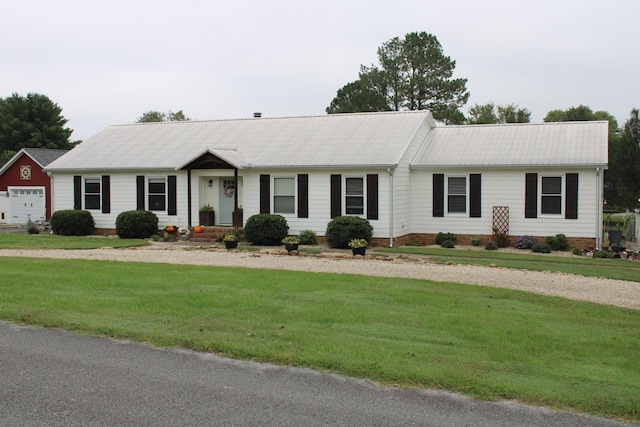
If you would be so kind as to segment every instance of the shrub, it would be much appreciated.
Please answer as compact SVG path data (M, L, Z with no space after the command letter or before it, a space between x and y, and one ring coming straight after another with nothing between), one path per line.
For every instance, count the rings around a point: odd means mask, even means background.
M494 241L489 241L485 247L486 250L497 250L498 248Z
M515 244L515 248L520 249L532 249L535 245L539 244L539 243L536 237L532 236L524 235L526 236L521 236L517 238Z
M441 246L444 244L442 243L446 241L450 241L455 244L457 240L457 237L452 233L447 233L439 232L436 237L435 242L437 244Z
M39 234L40 232L40 230L38 226L34 223L29 220L26 227L28 234Z
M315 232L311 230L304 230L302 231L301 231L299 236L300 242L300 244L305 245L316 245L317 243L317 236Z
M340 248L345 249L349 248L348 244L353 239L364 239L370 244L373 232L373 228L367 219L351 216L343 216L335 218L328 223L325 236L328 245L333 248Z
M576 247L574 247L572 252L574 254L572 255L581 256L583 255L583 251L580 248Z
M554 236L547 236L545 239L546 244L550 246L552 250L559 251L567 251L569 248L569 244L565 235L563 234L558 234Z
M134 210L132 211L126 211L119 214L116 219L116 234L121 238L137 238L144 239L149 238L158 232L158 220L156 214L150 211Z
M451 240L445 240L441 243L441 247L446 248L455 248L455 243Z
M89 211L79 210L61 210L53 213L50 220L51 229L53 233L58 235L79 236L84 236L93 234L95 226L94 219Z
M532 247L532 251L538 253L551 253L551 248L548 246L550 245L542 244L537 244Z
M287 237L289 228L286 220L283 216L276 214L258 214L250 217L245 224L244 233L244 238L249 242L255 245L274 246L281 245L282 240Z
M511 242L511 241L506 234L500 233L496 235L495 236L495 244L500 248L505 248L510 246Z
M598 250L593 253L593 258L602 258L611 259L613 258L613 254L611 252L603 250Z

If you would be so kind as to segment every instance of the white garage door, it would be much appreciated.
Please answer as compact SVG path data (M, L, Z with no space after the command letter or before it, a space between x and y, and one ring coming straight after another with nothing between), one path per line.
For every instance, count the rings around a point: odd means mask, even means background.
M9 222L15 224L26 224L30 214L30 219L35 222L44 220L45 210L45 204L44 189L30 188L25 189L21 188L13 188L9 190L10 192L10 215Z

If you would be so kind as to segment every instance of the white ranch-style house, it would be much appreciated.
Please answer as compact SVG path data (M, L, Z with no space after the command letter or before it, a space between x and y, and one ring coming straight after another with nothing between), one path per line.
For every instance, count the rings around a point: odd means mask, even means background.
M244 220L257 213L273 213L285 216L293 235L309 228L323 237L328 222L337 216L356 215L368 219L374 228L374 243L395 246L412 241L431 243L438 232L453 232L463 244L476 235L487 241L496 231L512 236L531 235L540 237L564 233L574 245L599 247L602 233L603 171L607 166L608 134L607 121L528 124L437 126L429 111L331 114L322 116L152 123L110 126L44 168L53 178L53 210L83 209L91 212L100 231L113 230L118 213L129 210L151 210L157 215L160 225L198 226L200 206L209 205L215 209L215 225L235 226L233 212L242 207Z

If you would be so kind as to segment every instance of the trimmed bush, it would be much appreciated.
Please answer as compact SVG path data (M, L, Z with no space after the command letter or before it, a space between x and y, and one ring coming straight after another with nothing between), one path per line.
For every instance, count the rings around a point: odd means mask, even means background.
M532 247L532 251L538 253L551 253L551 247L545 244L537 244Z
M446 240L442 242L441 247L446 248L455 248L455 244L453 241L449 240Z
M559 251L567 251L569 248L569 244L567 239L564 234L558 234L554 236L547 236L545 239L546 244L551 247L552 250Z
M611 259L615 256L611 252L603 250L598 250L593 253L593 258L600 258Z
M532 249L535 245L539 244L539 243L536 237L532 236L524 235L526 236L521 236L517 238L515 244L515 248L520 249Z
M317 236L315 232L311 230L305 230L301 231L299 236L300 244L305 245L316 245L317 243Z
M495 235L495 241L496 245L500 248L506 248L510 246L511 242L511 241L506 234L504 234L500 233L500 234Z
M485 250L497 250L498 248L494 241L489 241L485 247Z
M283 216L275 214L258 214L250 217L245 224L244 233L244 238L249 242L255 245L272 246L279 246L284 238L287 237L289 228L286 220Z
M325 236L328 245L333 248L349 249L348 243L353 239L365 239L369 244L372 238L373 228L368 220L360 217L350 216L343 216L335 218L328 223Z
M89 211L81 210L61 210L53 213L50 220L51 229L54 234L72 236L84 236L93 234L95 226L94 219Z
M454 243L454 245L457 241L457 237L452 233L447 233L439 232L436 236L435 243L441 246L442 246L444 241L450 241Z
M581 256L583 255L583 251L580 248L576 247L574 247L572 252L574 254L572 255Z
M121 238L132 238L147 239L158 232L158 217L151 211L134 210L132 211L126 211L119 214L116 219L116 234Z

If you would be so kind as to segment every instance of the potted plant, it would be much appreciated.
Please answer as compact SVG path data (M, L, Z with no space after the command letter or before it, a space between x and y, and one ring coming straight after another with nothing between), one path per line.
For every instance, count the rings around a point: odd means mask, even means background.
M236 234L226 234L223 239L226 249L232 249L237 247L238 243L238 238Z
M177 230L177 232L180 236L182 240L187 240L189 239L190 231L188 227L179 227Z
M243 225L243 208L244 207L240 206L236 208L232 214L232 219L234 228L235 227L242 227Z
M476 236L473 236L471 239L472 246L479 246L480 244L480 238Z
M199 213L199 218L201 225L208 226L213 226L215 218L214 217L214 208L207 203L200 208Z
M288 236L283 239L282 242L285 246L285 249L289 252L296 250L298 250L298 247L300 240L298 236Z
M361 239L355 238L357 239L352 239L348 244L348 246L352 249L352 253L354 256L357 255L364 255L366 251L366 247L368 243L366 239Z

